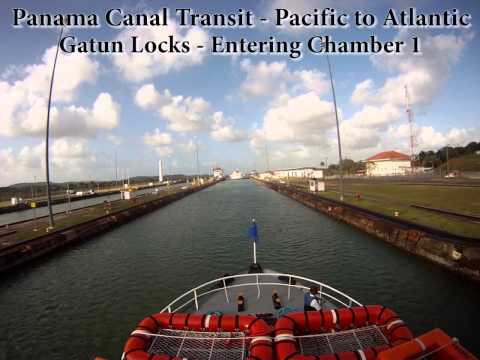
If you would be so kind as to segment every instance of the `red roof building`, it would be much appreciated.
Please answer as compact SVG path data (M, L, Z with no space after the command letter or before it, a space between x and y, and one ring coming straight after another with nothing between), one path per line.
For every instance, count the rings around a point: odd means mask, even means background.
M406 175L411 173L411 163L409 155L394 151L385 151L387 152L382 152L370 157L366 160L367 164L366 168L366 172L368 176L391 176Z
M389 160L410 161L410 157L407 155L399 152L393 151L385 151L387 152L382 152L368 158L367 161L376 161Z

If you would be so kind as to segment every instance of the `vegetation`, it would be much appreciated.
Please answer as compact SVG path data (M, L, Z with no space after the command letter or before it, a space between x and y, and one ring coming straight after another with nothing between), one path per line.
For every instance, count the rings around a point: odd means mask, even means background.
M404 203L398 203L386 201L379 201L379 199L369 197L358 200L353 194L346 194L345 201L354 205L362 207L386 215L393 216L397 211L399 218L461 236L465 236L480 239L480 224L462 220L441 214L408 206ZM338 199L338 192L327 191L321 195L331 198Z
M343 159L342 162L343 173L347 175L352 175L356 174L359 170L365 170L366 165L365 162L361 161L355 162L354 160L348 159ZM338 164L330 164L327 170L326 171L326 175L333 175L338 173L339 169L339 168Z
M448 155L449 162L453 161L457 158L463 157L466 155L472 155L466 157L474 160L477 151L480 151L480 142L472 142L464 147L460 146L447 146L440 149L436 151L427 151L429 152L421 151L417 156L419 165L426 167L432 167L436 168L441 166L445 168L447 160L447 151ZM462 163L461 161L456 163L459 168L455 168L455 170L466 171L480 171L480 170L469 170L470 167L464 168L462 167ZM480 167L480 163L478 163L476 168ZM480 159L480 156L477 158Z
M447 215L412 207L411 205L419 205L471 215L480 215L480 187L426 185L422 184L415 185L398 183L363 182L345 182L345 201L364 208L383 214L391 216L398 212L400 218L455 234L471 237L480 238L480 224ZM327 182L327 192L318 195L336 199L339 198L337 182ZM306 188L308 187L307 179L287 179L290 184Z
M449 160L448 167L446 163L442 164L439 168L443 174L444 173L453 171L468 172L480 172L480 154L473 153Z

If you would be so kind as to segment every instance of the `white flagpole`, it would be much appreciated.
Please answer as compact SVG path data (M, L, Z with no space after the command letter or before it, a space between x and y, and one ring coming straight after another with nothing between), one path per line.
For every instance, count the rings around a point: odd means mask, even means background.
M253 241L253 261L254 259L253 263L255 264L257 263L256 258L256 238L254 238ZM252 220L252 224L255 224L255 220L254 217Z

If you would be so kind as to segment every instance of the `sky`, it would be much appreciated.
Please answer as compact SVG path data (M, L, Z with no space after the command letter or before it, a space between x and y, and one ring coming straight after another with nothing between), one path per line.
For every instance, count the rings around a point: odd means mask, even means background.
M268 22L255 21L255 27L244 28L181 27L173 12L179 2L117 1L85 1L81 2L6 0L0 7L0 186L44 179L45 128L49 83L60 28L13 27L13 8L23 7L30 13L97 13L103 25L96 28L65 28L65 35L72 35L79 41L91 39L110 41L138 36L140 40L162 41L170 36L206 46L202 49L194 47L188 54L132 54L127 51L120 54L59 54L51 107L51 176L53 181L104 180L115 179L115 162L118 176L153 175L157 173L158 160L163 159L166 173L196 173L195 151L198 147L200 173L209 173L215 165L228 171L266 170L268 160L271 169L337 163L338 159L334 109L325 54L316 55L305 51L300 59L291 59L288 55L260 54L216 55L209 51L212 36L223 36L229 39L267 40L270 36L287 41L306 41L313 36L330 36L336 41L367 40L372 34L383 40L405 40L408 45L402 55L330 54L340 122L340 132L344 158L363 160L381 151L395 150L409 153L409 129L405 107L405 86L407 86L415 124L416 151L437 149L447 145L464 145L471 141L480 141L479 69L480 49L479 34L480 4L477 0L453 1L300 0L242 1L182 1L181 7L191 8L197 13L230 13L242 8L253 12L257 18L268 18ZM471 26L464 28L367 28L273 27L274 9L284 8L302 15L328 6L352 15L356 10L375 14L381 23L390 5L398 12L411 6L424 14L455 8L472 15ZM105 25L103 16L108 9L120 8L125 12L157 13L161 7L170 8L169 26L113 28ZM421 54L412 54L410 39L415 35L421 39Z

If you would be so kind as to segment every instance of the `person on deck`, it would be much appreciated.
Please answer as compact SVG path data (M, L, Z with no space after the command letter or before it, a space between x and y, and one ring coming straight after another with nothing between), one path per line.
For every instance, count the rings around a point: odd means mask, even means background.
M321 304L320 299L318 296L319 290L318 286L314 285L312 287L311 285L309 292L305 293L304 298L304 310L307 311L316 311L314 310L320 311L321 309Z

